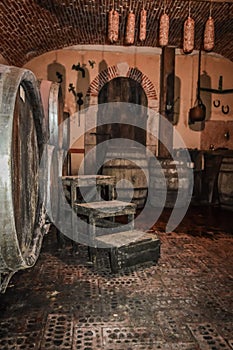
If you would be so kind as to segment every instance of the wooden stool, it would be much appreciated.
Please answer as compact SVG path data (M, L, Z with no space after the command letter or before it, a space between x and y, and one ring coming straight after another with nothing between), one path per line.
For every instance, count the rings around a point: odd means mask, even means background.
M116 216L120 216L127 215L128 217L128 221L129 225L127 226L128 232L132 231L134 227L134 216L136 212L136 204L114 200L112 201L103 201L84 203L75 203L74 208L77 215L82 216L86 219L89 225L88 228L89 232L88 232L90 243L89 252L89 256L92 262L95 262L96 256L96 249L95 251L96 243L96 229L100 220L104 218L112 218L114 221ZM111 222L109 222L109 229L111 226Z

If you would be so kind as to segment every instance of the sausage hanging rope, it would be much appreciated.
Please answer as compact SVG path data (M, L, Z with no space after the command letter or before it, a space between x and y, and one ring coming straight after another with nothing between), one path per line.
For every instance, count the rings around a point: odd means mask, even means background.
M169 17L165 12L160 18L159 36L159 45L162 46L166 46L168 45L169 35Z
M147 17L147 12L144 8L144 6L140 13L140 30L139 39L140 41L144 41L146 38L146 33Z
M212 3L210 3L210 12L209 17L205 25L204 36L204 50L209 51L213 50L214 47L215 35L214 19L212 17Z
M113 9L109 11L108 22L108 38L111 43L113 43L117 41L118 40L119 26L119 13L115 10L113 5Z
M169 37L169 17L166 13L166 5L164 2L164 13L161 15L159 25L159 45L163 47L168 45Z
M128 44L132 44L134 43L135 29L135 15L136 14L132 13L132 9L131 12L128 14L126 28L126 32L125 43Z
M184 32L183 45L183 49L184 53L190 53L193 51L194 47L195 28L195 21L191 18L190 11L190 2L189 5L189 14L184 24Z
M114 9L113 16L113 40L115 43L118 39L119 25L119 13L115 10Z

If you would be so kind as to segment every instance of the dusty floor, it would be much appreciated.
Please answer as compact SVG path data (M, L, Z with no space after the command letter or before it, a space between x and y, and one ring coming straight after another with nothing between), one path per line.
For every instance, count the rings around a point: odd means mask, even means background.
M182 223L174 233L164 234L163 229L169 213L165 212L154 228L161 240L161 256L157 264L148 264L125 270L116 275L111 275L107 255L103 252L99 252L97 269L87 265L87 247L80 246L77 254L73 255L69 246L63 251L58 251L55 234L51 232L45 238L41 254L35 267L26 271L18 272L11 281L6 293L0 296L0 350L31 349L54 350L58 349L107 350L144 350L151 349L174 350L208 350L233 349L233 213L222 211L218 208L196 207L190 209Z

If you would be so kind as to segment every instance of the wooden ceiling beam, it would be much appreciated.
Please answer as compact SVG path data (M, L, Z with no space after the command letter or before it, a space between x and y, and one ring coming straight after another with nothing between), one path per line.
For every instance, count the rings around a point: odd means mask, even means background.
M233 2L233 0L212 0L214 1L209 0L181 0L184 1L188 2L191 1L192 3L195 2L210 2L208 3L212 2L213 4L216 3L228 3L232 4Z

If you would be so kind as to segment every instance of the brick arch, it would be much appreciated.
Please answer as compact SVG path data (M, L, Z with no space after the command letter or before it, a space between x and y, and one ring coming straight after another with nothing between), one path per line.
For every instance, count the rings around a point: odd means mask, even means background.
M98 98L99 92L105 84L115 78L120 77L127 77L132 79L136 81L141 85L144 90L148 100L148 108L156 109L158 98L156 91L153 84L150 80L146 75L136 68L131 68L126 65L123 68L117 65L109 67L99 73L97 77L93 80L89 87L85 98L89 101L89 105L93 105L98 104Z
M86 107L98 105L98 96L100 91L104 85L113 79L119 77L127 77L132 79L140 83L147 97L148 105L147 107L157 113L158 111L158 97L154 86L148 77L136 68L130 68L127 63L123 62L118 64L114 66L109 67L99 73L97 77L92 81L89 87L87 92L85 101L87 105ZM90 130L88 128L88 121L89 120L85 119L86 130L84 140L85 154L90 153L91 155L88 160L85 158L85 174L95 174L96 155L95 152L89 153L91 149L96 146L96 137L93 137L94 133L94 129ZM157 139L151 136L152 131L154 135L158 134L158 124L155 118L153 113L148 113L147 124L147 129L148 131L146 137L146 148L156 155L157 145ZM96 118L97 123L97 114L92 116L92 117Z

